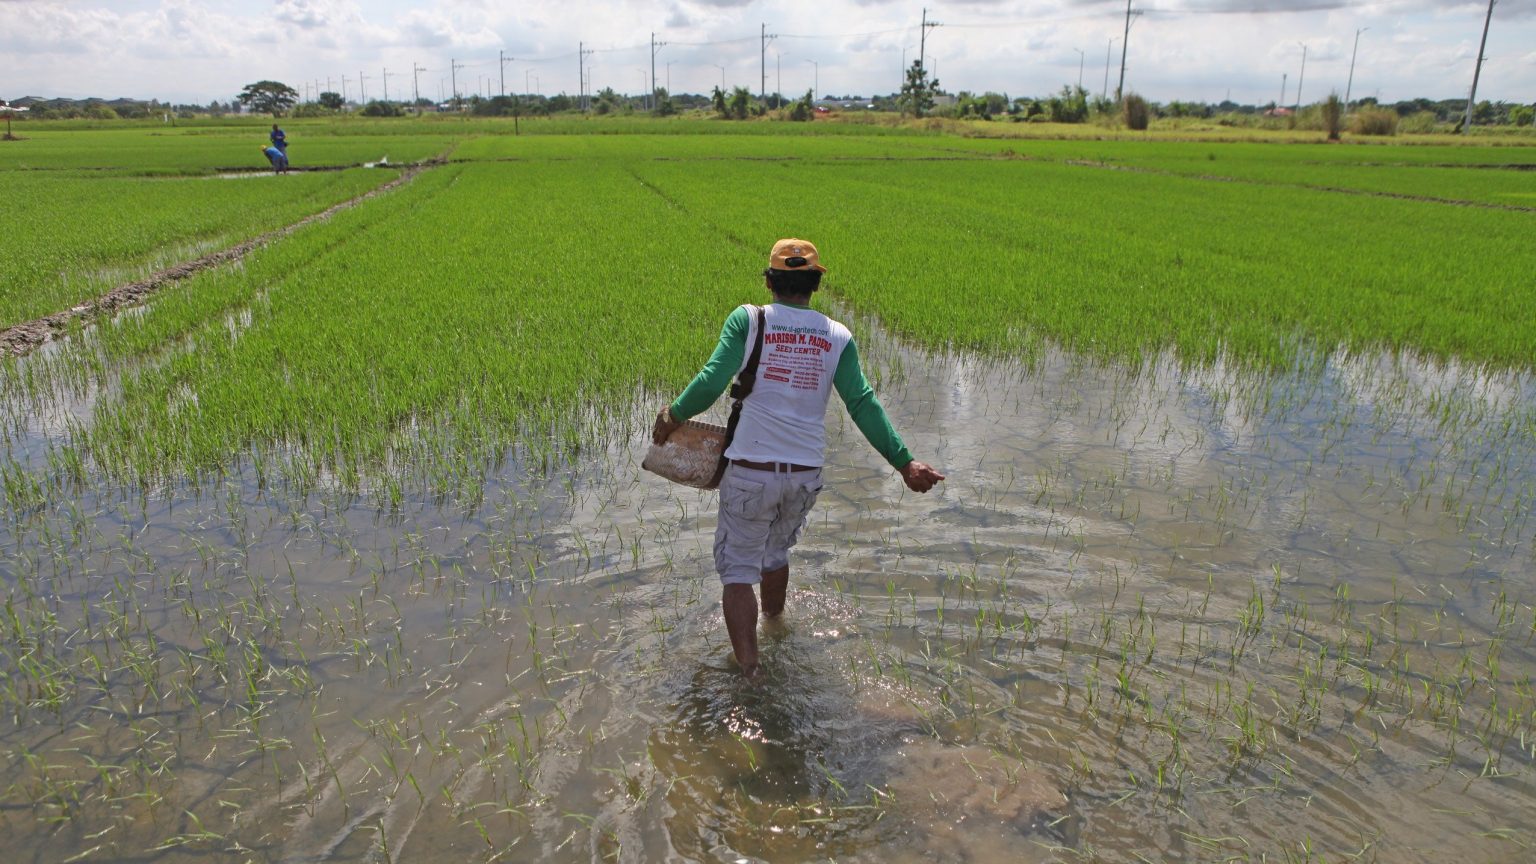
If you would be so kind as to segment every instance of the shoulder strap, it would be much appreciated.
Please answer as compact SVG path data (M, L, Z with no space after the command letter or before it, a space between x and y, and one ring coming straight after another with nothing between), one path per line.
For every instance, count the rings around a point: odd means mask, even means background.
M728 461L723 452L730 447L739 423L744 400L748 397L754 388L756 375L764 342L765 328L765 307L756 306L757 334L749 359L730 389L730 395L733 401L727 424L720 456L715 474L707 488L717 488Z

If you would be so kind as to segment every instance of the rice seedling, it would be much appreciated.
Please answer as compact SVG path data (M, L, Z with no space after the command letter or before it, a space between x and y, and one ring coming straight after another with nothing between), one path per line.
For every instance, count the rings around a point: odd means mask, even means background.
M1242 150L1243 172L1289 180L1234 190L1196 178L987 157L994 142L896 135L778 139L760 134L575 137L553 122L534 136L479 138L409 184L250 256L167 289L140 313L93 325L43 353L4 364L0 594L0 821L40 860L109 858L590 860L595 857L895 858L933 848L984 861L1038 847L1061 859L1418 857L1493 860L1528 843L1536 620L1530 588L1533 432L1523 285L1508 276L1530 264L1512 244L1528 214L1296 189L1300 157ZM937 503L893 494L887 474L836 423L826 492L796 560L789 622L765 637L772 689L757 695L724 666L709 566L711 502L638 475L634 439L655 395L686 381L730 304L758 299L756 235L809 233L840 256L827 291L849 314L883 397L918 447L957 469ZM754 203L789 170L825 193L799 202L791 225ZM911 251L912 213L927 214L942 261ZM1411 242L1430 229L1466 239L1465 260ZM1170 164L1209 159L1165 142L1138 153ZM1351 153L1339 176L1396 175ZM1119 142L1039 143L1092 158ZM1317 225L1258 240L1262 224Z

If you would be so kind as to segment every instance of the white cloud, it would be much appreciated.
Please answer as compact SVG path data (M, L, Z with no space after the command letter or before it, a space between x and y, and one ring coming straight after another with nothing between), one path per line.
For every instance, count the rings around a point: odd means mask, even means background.
M669 43L657 56L676 92L706 92L725 78L728 85L761 86L760 27L782 35L767 46L768 85L799 93L815 79L823 93L885 94L898 88L903 55L912 58L919 40L919 8L892 0L598 0L582 5L544 0L279 0L259 7L202 0L77 0L69 2L0 2L0 97L126 95L199 102L228 97L247 82L267 78L310 83L421 65L446 78L450 58L461 64L460 86L498 74L497 51L519 58L504 70L509 84L521 76L547 93L576 91L576 46L592 49L593 84L636 93L649 66L649 34ZM1300 72L1300 42L1308 46L1304 91L1314 95L1343 87L1361 27L1354 92L1388 99L1453 97L1469 86L1486 0L1382 0L1352 7L1335 0L1132 0L1141 14L1131 28L1126 85L1154 99L1265 102L1276 99L1283 74L1294 84ZM961 0L928 9L943 25L928 32L927 50L945 88L1043 95L1081 78L1094 93L1118 80L1125 7L1120 0ZM1536 62L1523 21L1536 11L1536 0L1500 0L1495 11L1481 96L1524 101L1536 90Z

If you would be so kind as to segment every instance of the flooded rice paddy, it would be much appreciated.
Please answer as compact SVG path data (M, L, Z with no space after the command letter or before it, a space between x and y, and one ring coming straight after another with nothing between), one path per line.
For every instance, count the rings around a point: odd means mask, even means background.
M767 683L746 685L732 666L710 560L715 499L640 471L644 430L557 465L509 453L475 501L417 500L382 510L370 494L285 484L249 454L223 479L194 488L129 489L37 481L72 474L61 445L87 409L7 402L0 656L0 826L12 861L1265 861L1516 861L1532 855L1536 616L1530 512L1536 489L1536 389L1528 375L1432 365L1407 358L1342 356L1277 375L1181 366L1165 357L1131 370L1054 354L1027 368L960 355L930 356L872 337L864 351L882 367L878 389L914 452L950 477L926 497L907 492L834 404L826 488L793 560L787 614L762 626Z

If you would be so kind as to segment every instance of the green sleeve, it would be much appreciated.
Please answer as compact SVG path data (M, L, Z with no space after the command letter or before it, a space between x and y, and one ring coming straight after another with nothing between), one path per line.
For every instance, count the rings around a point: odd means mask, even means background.
M885 411L863 373L854 341L850 339L842 353L833 381L835 387L856 425L868 441L887 461L891 466L899 470L913 461L913 457L892 425Z
M705 412L729 386L743 360L747 337L751 326L747 307L739 306L729 315L724 324L717 344L709 360L683 392L670 406L671 415L677 420L686 420Z

